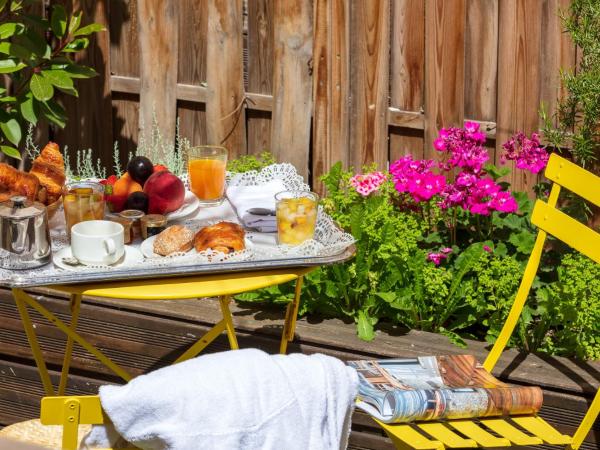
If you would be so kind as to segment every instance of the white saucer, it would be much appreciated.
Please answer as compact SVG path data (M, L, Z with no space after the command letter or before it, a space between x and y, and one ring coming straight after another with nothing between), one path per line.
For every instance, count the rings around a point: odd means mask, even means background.
M72 253L70 245L54 253L52 259L54 264L61 269L73 271L79 271L83 269L104 268L120 268L142 262L145 259L141 251L134 247L125 245L125 256L112 265L102 265L92 266L82 265L74 266L65 264L62 260L64 258L68 258L72 257Z
M148 238L141 243L140 249L144 257L150 259L163 258L163 256L155 253L153 249L154 240L156 239L157 235L155 235ZM246 249L250 249L254 246L253 242L246 237L245 238L245 243ZM191 250L187 252L188 254Z
M180 208L175 211L165 214L168 221L177 220L182 219L191 215L195 213L198 209L200 205L200 201L198 199L195 194L190 191L186 190L185 193L184 202ZM107 211L105 215L107 217L117 217L119 213L112 213Z

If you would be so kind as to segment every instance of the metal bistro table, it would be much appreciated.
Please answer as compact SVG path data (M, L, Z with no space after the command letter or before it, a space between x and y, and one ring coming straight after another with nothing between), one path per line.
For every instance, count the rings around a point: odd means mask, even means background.
M60 270L50 265L38 269L23 271L0 269L0 284L11 288L46 394L56 395L48 372L28 310L30 306L66 334L67 338L57 395L64 395L75 341L112 371L127 382L133 377L81 336L76 330L83 296L90 296L128 300L176 300L212 297L219 298L222 319L174 362L180 362L196 356L222 333L226 332L231 349L238 348L229 302L234 295L296 280L295 297L287 307L279 352L285 353L289 342L293 340L303 278L309 272L319 266L346 261L354 255L354 238L339 229L330 217L320 211L316 225L315 240L308 244L306 252L300 247L291 253L276 246L276 240L273 234L254 233L254 241L248 233L250 257L223 259L218 262L211 257L202 261L196 258L171 260L149 259L135 265L118 268L105 268L77 271ZM287 189L308 190L307 186L291 164L275 164L257 172L249 172L235 175L228 181L229 185L260 185L276 178L283 181ZM25 288L44 286L70 295L71 319L69 324L65 323L25 291ZM197 210L192 218L175 221L192 227L224 220L237 222L238 218L227 198L221 205ZM56 252L67 245L63 214L61 210L54 215L53 234L53 248Z
M44 388L46 395L64 395L70 366L74 341L96 357L102 363L125 381L129 381L132 376L84 338L76 330L83 296L89 296L129 300L176 300L212 297L218 297L223 318L195 343L186 350L174 363L181 362L196 356L222 333L226 332L231 349L239 349L229 304L233 295L296 280L295 295L287 307L280 347L281 354L286 353L288 343L293 340L302 284L303 276L321 265L337 263L349 259L354 253L353 247L336 256L279 261L275 264L257 261L222 263L218 274L208 266L174 267L150 278L144 269L129 270L125 274L114 271L105 272L101 279L88 276L78 278L72 274L66 274L60 283L52 283L48 278L42 278L36 283L24 283L17 277L12 280L2 280L0 283L11 288ZM59 385L56 391L51 381L27 307L34 309L68 336L66 343ZM71 320L69 324L62 321L25 291L26 288L44 286L70 295Z

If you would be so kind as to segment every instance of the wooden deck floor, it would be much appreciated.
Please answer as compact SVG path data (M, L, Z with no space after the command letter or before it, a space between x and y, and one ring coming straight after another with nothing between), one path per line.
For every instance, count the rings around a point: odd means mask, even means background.
M97 299L84 300L79 328L87 338L134 375L167 365L220 318L219 307L214 300L159 301L149 302ZM561 358L522 354L510 349L502 357L495 372L500 379L514 383L538 384L544 388L544 405L541 415L564 432L571 433L580 421L600 382L600 363L583 363ZM346 360L350 359L429 355L470 352L483 360L487 351L484 343L470 342L467 350L452 346L445 337L429 333L402 330L391 327L380 330L376 339L368 344L356 338L354 325L336 319L322 320L312 318L299 320L296 341L290 345L289 351L308 353L320 352ZM37 416L42 389L10 291L0 289L0 426ZM232 306L240 347L256 347L272 353L277 353L282 324L283 308L256 308ZM68 391L74 394L96 393L99 384L120 381L79 347L75 346L72 375ZM52 327L35 312L31 312L45 357L56 380L64 346L64 337L60 331ZM366 415L358 412L354 415L350 447L358 449L392 449L391 443ZM68 304L65 297L38 289L39 300L62 319L69 319ZM587 450L600 448L600 427L598 423L583 448ZM228 349L227 339L223 335L206 350L219 351Z

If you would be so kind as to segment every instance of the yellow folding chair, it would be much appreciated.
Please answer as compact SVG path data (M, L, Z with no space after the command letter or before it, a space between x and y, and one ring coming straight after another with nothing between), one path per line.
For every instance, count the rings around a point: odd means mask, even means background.
M518 416L507 418L490 418L478 420L450 420L442 422L423 422L412 424L385 424L378 421L398 449L441 450L446 448L503 447L527 445L532 446L547 444L563 446L568 449L578 449L589 432L600 412L600 391L598 391L584 418L573 436L564 435L538 416ZM540 228L513 305L501 332L483 365L486 370L492 371L509 340L520 317L538 268L548 233L600 264L600 234L555 208L562 187L580 196L595 205L600 206L600 178L553 153L544 174L553 184L547 203L539 200L535 204L531 221Z

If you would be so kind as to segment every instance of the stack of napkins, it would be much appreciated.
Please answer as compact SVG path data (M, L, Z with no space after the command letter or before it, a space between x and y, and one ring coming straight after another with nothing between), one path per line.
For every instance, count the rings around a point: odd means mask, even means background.
M260 232L273 232L277 231L275 211L276 205L275 194L286 190L286 187L282 180L276 179L265 184L250 186L231 186L227 188L227 197L236 211L239 218L245 227L254 229ZM272 211L272 215L262 215L252 214L249 210L259 208L265 210Z

